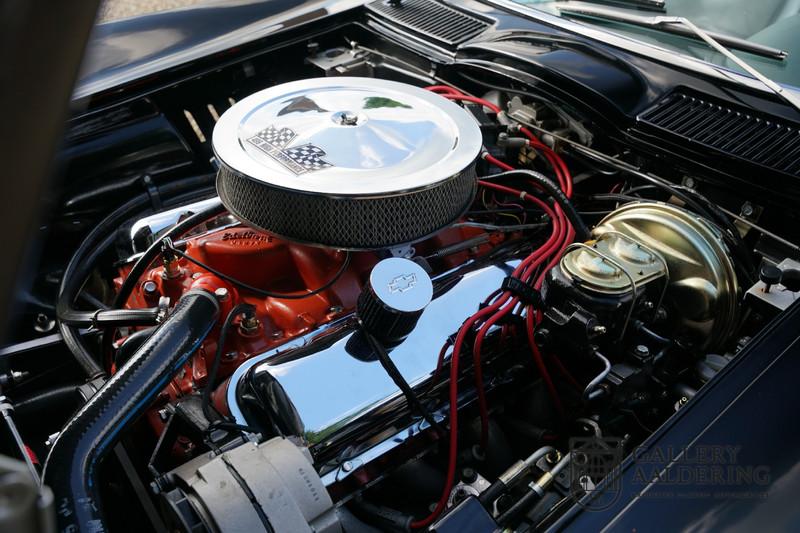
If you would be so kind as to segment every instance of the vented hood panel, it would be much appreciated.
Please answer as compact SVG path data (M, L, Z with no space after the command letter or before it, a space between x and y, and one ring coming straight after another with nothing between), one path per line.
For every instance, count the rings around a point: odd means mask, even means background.
M402 28L407 31L411 31L446 46L452 47L464 42L482 33L491 26L488 22L433 0L405 0L401 2L391 2L387 0L377 0L367 5L367 9L377 17Z
M700 97L675 90L640 116L638 121L663 133L674 135L725 155L791 175L800 175L800 125L747 108L718 101L709 97Z

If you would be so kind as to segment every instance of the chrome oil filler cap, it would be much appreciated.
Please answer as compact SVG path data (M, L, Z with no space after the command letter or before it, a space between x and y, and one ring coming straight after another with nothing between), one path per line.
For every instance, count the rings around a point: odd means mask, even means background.
M412 331L425 308L431 302L433 295L433 284L427 272L418 264L411 260L403 258L388 258L379 262L373 267L366 285L358 300L357 313L367 330L379 340L393 342L403 339Z

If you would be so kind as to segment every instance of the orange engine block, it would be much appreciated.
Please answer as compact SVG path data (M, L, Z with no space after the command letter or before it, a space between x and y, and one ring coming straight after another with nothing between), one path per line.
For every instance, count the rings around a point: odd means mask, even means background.
M164 295L175 303L186 290L201 288L218 294L221 305L219 324L196 353L162 393L147 417L158 433L162 430L164 423L158 413L165 404L204 388L216 349L219 330L228 313L235 305L245 302L255 306L258 323L256 327L245 328L237 323L228 334L217 378L223 380L248 358L266 351L354 310L358 297L371 269L387 253L371 252L351 252L351 262L334 284L320 293L301 299L266 297L233 284L183 258L150 268L138 283L127 303L128 308L154 307ZM348 252L293 243L243 225L212 230L185 240L185 254L247 285L280 294L309 292L326 284L340 269ZM424 257L449 246L469 240L486 233L482 230L466 227L451 227L414 246L416 255ZM489 251L504 238L502 234L491 234L485 243L429 261L434 273L449 270ZM214 397L215 406L222 412L228 411L220 394ZM115 282L120 286L131 266L124 266ZM115 348L121 346L130 337L122 336L115 340Z

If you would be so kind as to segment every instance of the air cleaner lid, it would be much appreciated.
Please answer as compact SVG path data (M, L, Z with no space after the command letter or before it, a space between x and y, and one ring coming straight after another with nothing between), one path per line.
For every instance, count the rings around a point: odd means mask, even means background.
M481 134L475 119L460 106L424 89L396 82L366 78L337 77L297 81L269 88L243 99L223 114L213 132L213 147L221 166L217 187L224 203L234 214L256 226L295 240L345 248L372 248L409 242L434 232L457 218L470 202L475 190L474 165L481 148Z
M386 193L424 187L461 172L475 160L481 147L481 134L473 118L459 106L429 91L401 83L369 78L343 78L303 80L273 87L254 94L237 103L220 118L213 132L213 146L219 160L241 174L279 187L315 193L353 195Z

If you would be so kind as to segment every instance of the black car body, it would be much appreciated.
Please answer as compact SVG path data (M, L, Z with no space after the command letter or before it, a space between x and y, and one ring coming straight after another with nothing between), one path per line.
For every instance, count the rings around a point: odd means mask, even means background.
M714 213L733 222L756 261L751 284L740 275L741 301L749 303L736 338L724 344L725 361L699 389L665 383L657 414L644 422L633 413L631 435L618 435L627 447L598 483L576 493L569 483L545 494L503 527L525 529L636 530L655 528L666 530L795 529L799 522L791 497L797 492L796 407L800 312L796 304L780 310L744 296L775 265L798 256L800 181L800 112L751 77L570 22L503 0L374 2L281 0L208 4L95 25L71 100L71 114L56 161L55 184L46 191L47 213L34 239L40 252L30 284L19 287L6 345L0 352L3 368L31 376L6 388L25 442L44 460L46 438L58 430L79 405L71 394L52 392L55 403L40 399L49 391L72 390L87 379L59 332L56 301L66 264L94 226L126 200L145 193L152 213L190 201L188 190L211 194L219 162L211 143L216 118L236 102L263 88L299 79L338 75L398 79L406 83L476 89L532 100L565 112L539 124L543 135L554 122L567 141L553 141L563 157L593 163L609 184L620 176L648 184L653 176L709 201ZM122 451L103 459L104 523L114 530L160 527L162 520L152 501L176 461L159 457L152 434L126 422ZM364 477L329 488L336 505L353 507L356 522L342 520L343 529L408 527L391 509L373 510L368 502L391 502L394 468L432 453L439 446L433 439L410 444L406 455L383 457L380 471L363 467ZM447 508L436 520L437 531L481 531L501 527L495 521L524 496L525 490L509 493L494 509L478 504L479 493ZM109 305L119 284L110 284L127 252L106 251L91 278L93 299ZM199 512L181 514L182 504L171 501L168 513L183 527L215 527ZM73 519L61 513L59 496L84 482L65 480L53 487L61 529ZM489 152L498 155L494 125L482 123ZM440 473L419 481L422 491L439 491ZM512 395L498 376L489 399ZM506 468L483 464L488 482ZM514 434L504 448L524 456ZM691 207L672 194L655 199ZM78 332L91 347L95 328ZM177 193L168 193L170 183L189 183ZM783 291L797 289L785 273ZM503 367L503 354L489 368ZM476 417L471 402L463 411ZM85 405L97 405L101 392ZM93 388L104 386L97 374ZM82 530L95 526L74 522Z

